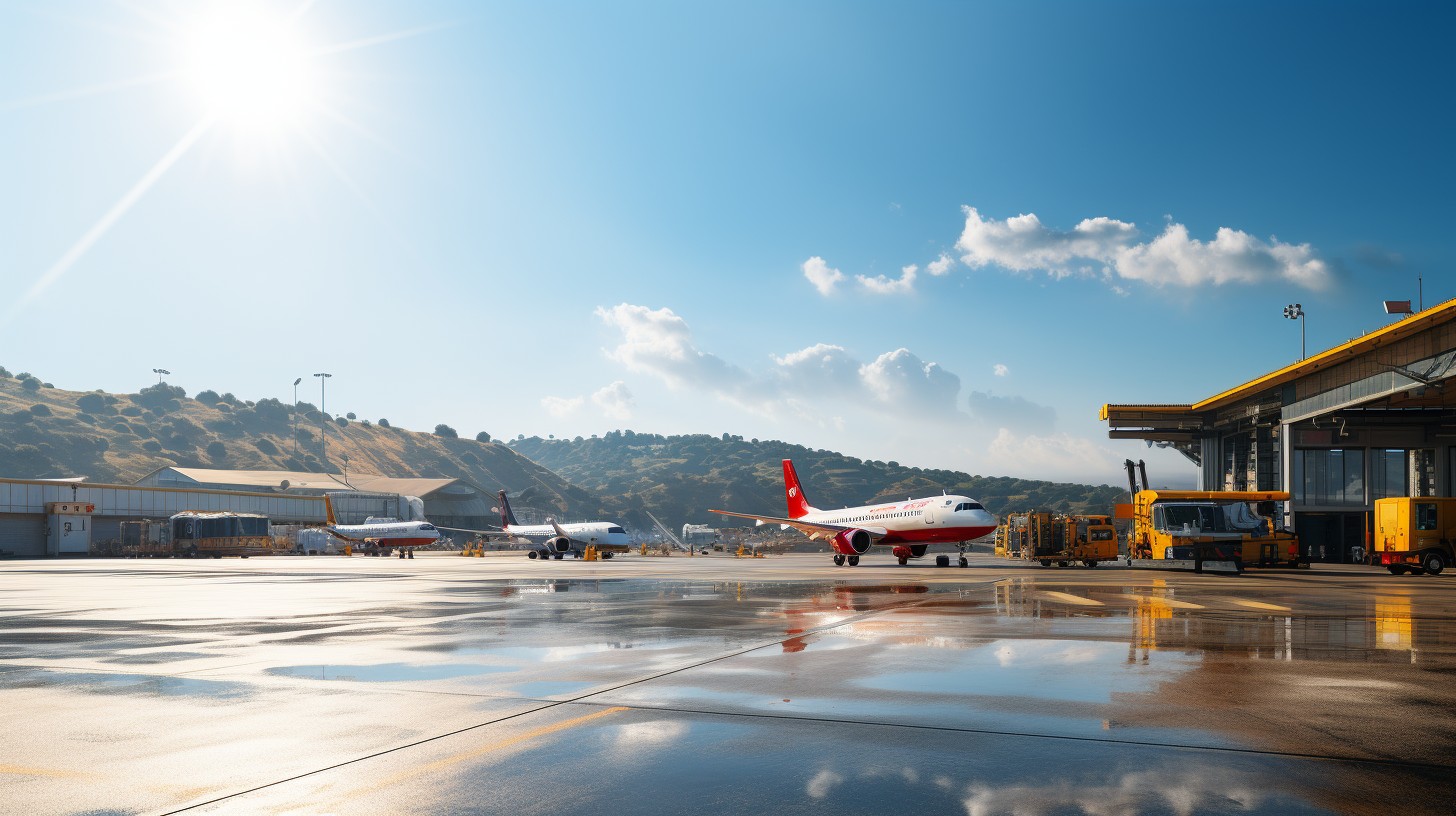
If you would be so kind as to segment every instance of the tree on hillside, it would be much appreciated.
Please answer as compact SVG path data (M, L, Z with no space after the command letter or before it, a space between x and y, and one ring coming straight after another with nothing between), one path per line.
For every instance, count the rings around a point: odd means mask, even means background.
M458 437L458 433L448 425L442 423L435 425L434 434L441 437L454 439Z
M380 418L377 424L381 427L388 428L392 427L390 421L386 418Z
M218 393L210 389L199 392L195 397L195 400L205 405L211 406L215 405L219 402L220 398Z
M477 434L475 438L477 442L484 443L488 443L491 441L491 437L489 433L482 431Z
M40 389L41 385L40 381L32 377L21 377L21 385L24 390L32 392L36 392Z

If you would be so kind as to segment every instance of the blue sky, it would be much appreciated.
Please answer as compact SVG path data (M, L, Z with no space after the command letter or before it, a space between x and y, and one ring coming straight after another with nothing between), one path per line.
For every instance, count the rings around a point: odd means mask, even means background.
M587 436L615 429L775 438L869 458L976 473L1119 484L1121 459L1148 457L1157 481L1189 483L1193 468L1178 455L1108 438L1096 415L1103 402L1193 402L1297 359L1300 327L1280 314L1287 303L1304 304L1310 354L1385 324L1380 300L1414 298L1422 275L1427 305L1452 297L1454 12L1440 3L488 3L408 2L151 3L135 2L0 3L0 273L11 296L0 312L0 363L67 388L135 392L165 367L173 384L260 397L319 399L314 372L330 371L327 409L427 431L443 421L463 434Z

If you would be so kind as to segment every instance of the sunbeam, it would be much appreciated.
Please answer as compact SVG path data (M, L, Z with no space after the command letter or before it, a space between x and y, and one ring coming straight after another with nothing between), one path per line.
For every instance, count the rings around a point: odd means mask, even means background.
M9 324L22 309L38 298L68 272L71 267L124 215L138 202L141 198L215 123L215 117L201 121L189 131L74 245L11 305L0 324Z

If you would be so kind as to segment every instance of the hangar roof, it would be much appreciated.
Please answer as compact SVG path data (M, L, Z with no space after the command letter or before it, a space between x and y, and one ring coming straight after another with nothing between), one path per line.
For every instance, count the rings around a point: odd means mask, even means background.
M390 477L369 474L350 474L347 484L342 474L315 473L286 471L207 469L169 466L161 468L139 481L148 481L164 471L170 471L200 485L232 485L254 488L265 491L276 489L286 480L290 489L329 491L355 490L363 492L390 493L423 497L428 494L454 487L453 492L461 492L461 488L469 488L472 493L476 489L459 479L445 478Z

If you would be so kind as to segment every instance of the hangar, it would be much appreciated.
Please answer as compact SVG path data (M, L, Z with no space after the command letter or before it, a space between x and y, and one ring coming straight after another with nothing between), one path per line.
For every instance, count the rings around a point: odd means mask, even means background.
M1284 490L1292 499L1282 510L1285 524L1299 532L1306 554L1314 561L1349 562L1362 546L1368 553L1375 499L1399 496L1453 496L1456 450L1456 299L1410 315L1328 350L1191 404L1104 405L1101 412L1112 439L1136 439L1178 450L1198 466L1198 490Z
M494 513L494 495L485 493L481 488L457 478L390 477L367 474L335 474L283 471L258 471L213 469L169 466L154 471L138 481L137 485L231 491L275 492L309 496L348 491L379 497L378 508L357 511L358 518L352 518L341 510L339 520L344 523L361 523L366 515L404 517L391 498L401 496L423 499L425 517L437 525L467 529L482 529L486 526L498 526L499 517Z

